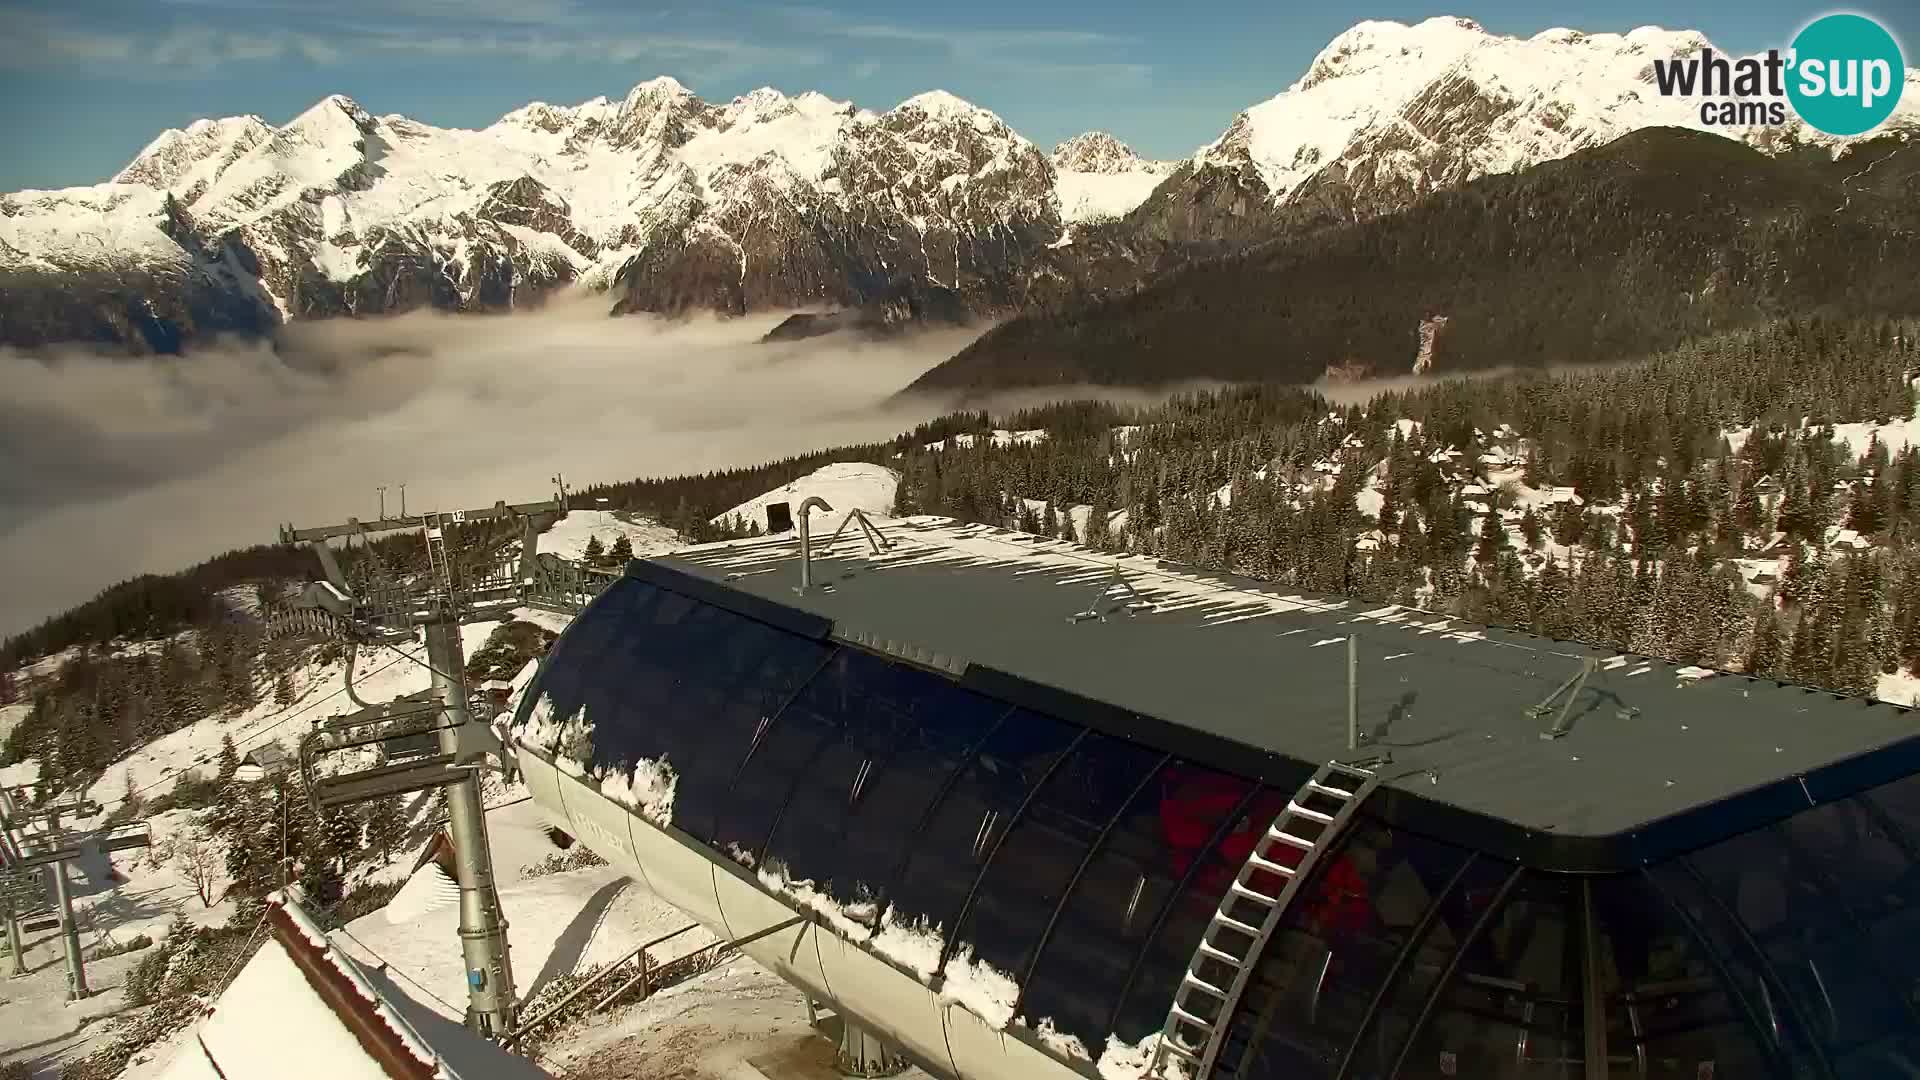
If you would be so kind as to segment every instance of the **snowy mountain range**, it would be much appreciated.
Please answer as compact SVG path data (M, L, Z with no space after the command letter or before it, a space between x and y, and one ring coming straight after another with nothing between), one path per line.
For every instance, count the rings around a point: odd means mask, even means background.
M69 338L121 340L133 348L168 348L205 331L266 332L283 320L433 307L460 311L510 309L570 282L607 292L610 312L850 307L903 292L951 298L973 313L1001 313L1044 301L1132 286L1175 245L1252 243L1301 215L1352 218L1392 211L1435 189L1552 160L1650 125L1700 126L1697 101L1660 97L1651 84L1652 60L1691 53L1707 43L1698 33L1644 28L1625 35L1553 30L1525 39L1492 35L1468 19L1440 18L1417 25L1365 21L1332 41L1294 86L1238 115L1224 133L1182 163L1145 162L1112 136L1088 132L1045 153L992 113L939 90L920 94L880 114L810 92L791 97L769 88L714 105L668 77L571 107L532 103L479 130L437 128L399 115L373 116L347 97L328 97L280 128L254 116L207 120L163 133L109 183L0 195L0 342L30 345ZM1845 146L1797 122L1781 129L1708 129L1769 149ZM1920 91L1912 91L1882 133L1920 130Z

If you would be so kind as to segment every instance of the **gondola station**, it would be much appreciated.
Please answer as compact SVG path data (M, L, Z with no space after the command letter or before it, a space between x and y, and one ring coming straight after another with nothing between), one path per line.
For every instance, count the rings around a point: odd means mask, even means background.
M535 798L584 842L730 941L787 924L744 950L843 1019L842 1069L876 1075L903 1061L955 1080L1154 1076L1264 1078L1920 1077L1920 724L1902 707L1458 622L1432 613L1320 597L946 519L861 520L828 543L793 534L704 546L634 563L569 626L516 706L510 746Z

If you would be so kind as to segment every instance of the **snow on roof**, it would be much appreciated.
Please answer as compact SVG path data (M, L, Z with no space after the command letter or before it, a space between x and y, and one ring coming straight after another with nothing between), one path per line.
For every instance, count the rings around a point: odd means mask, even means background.
M862 462L846 462L827 465L801 478L734 507L711 519L716 524L722 524L737 516L766 528L765 506L783 501L793 509L808 498L817 496L826 500L837 518L856 508L871 514L887 514L892 510L900 478L900 473L886 467Z
M220 996L192 1043L184 1044L161 1080L263 1080L294 1075L328 1076L329 1080L457 1080L433 1051L371 985L353 960L333 948L318 925L302 910L294 894L275 893L265 919L272 935Z

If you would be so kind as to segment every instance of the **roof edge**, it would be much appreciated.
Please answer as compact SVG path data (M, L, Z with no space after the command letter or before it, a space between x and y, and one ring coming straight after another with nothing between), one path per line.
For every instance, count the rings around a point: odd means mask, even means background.
M367 1000L347 974L342 971L324 949L312 941L283 901L271 903L265 917L272 934L312 988L363 1048L392 1080L434 1080L440 1071L433 1065L421 1062L403 1038L378 1013L379 1003Z
M1567 834L1493 817L1403 788L1380 785L1363 810L1395 828L1468 847L1542 871L1590 874L1623 872L1772 825L1803 809L1835 801L1920 771L1920 734L1799 772L1611 834ZM832 619L649 559L629 562L627 575L814 640L828 640L893 662L928 667L981 694L1175 754L1204 765L1278 787L1298 787L1321 765L1165 720L978 663L936 665L889 650L869 634L842 628ZM1490 627L1495 630L1605 653L1606 647ZM1894 704L1805 687L1870 706ZM1732 672L1715 672L1729 677L1755 678ZM1444 621L1481 627L1445 616Z
M823 616L726 586L649 559L636 559L627 564L625 577L681 593L740 615L813 640L825 640L833 631L835 622Z

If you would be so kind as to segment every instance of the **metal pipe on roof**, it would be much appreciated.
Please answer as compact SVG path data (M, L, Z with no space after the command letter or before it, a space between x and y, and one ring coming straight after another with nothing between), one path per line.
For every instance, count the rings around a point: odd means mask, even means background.
M1357 665L1358 641L1357 634L1349 634L1347 640L1347 665L1348 699L1347 722L1347 749L1351 752L1359 750L1359 726L1357 696Z
M796 512L800 543L801 567L801 582L797 591L804 594L810 590L812 584L810 560L811 556L809 517L811 509L816 507L828 513L833 512L833 508L820 496L811 496L801 502Z

